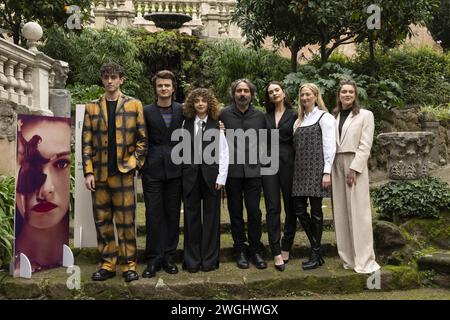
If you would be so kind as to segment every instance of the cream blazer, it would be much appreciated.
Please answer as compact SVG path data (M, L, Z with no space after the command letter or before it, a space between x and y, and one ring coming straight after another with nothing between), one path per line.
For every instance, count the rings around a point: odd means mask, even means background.
M372 112L364 109L360 109L360 113L355 116L351 112L342 126L342 134L340 137L338 128L340 119L340 113L336 120L337 125L336 126L336 153L354 153L355 156L349 168L357 172L361 173L367 165L368 160L373 141L374 129L374 117Z

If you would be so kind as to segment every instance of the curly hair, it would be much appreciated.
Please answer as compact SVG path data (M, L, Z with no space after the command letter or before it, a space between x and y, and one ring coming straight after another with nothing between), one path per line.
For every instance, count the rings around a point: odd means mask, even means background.
M111 75L118 74L120 78L123 78L125 74L124 68L120 65L116 63L113 62L103 63L100 69L100 75L102 79L104 75Z
M185 117L191 119L196 116L196 111L194 105L195 100L199 97L204 98L207 102L208 113L208 117L214 120L218 120L219 116L219 104L217 99L213 94L212 90L204 88L196 88L189 93L185 101L183 108L183 113Z

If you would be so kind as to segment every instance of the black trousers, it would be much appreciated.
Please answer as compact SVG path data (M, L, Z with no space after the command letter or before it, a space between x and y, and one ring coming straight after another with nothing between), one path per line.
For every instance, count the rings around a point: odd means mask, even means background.
M250 256L256 253L260 253L262 248L261 238L262 234L261 217L261 212L259 208L259 204L261 192L261 178L228 178L226 184L227 201L231 224L232 234L235 252L246 251L247 247ZM243 215L243 202L244 200L247 213L247 220L248 238L249 245L246 244L247 240Z
M197 268L201 266L209 268L213 268L218 266L219 262L220 234L220 190L213 192L207 185L203 177L201 170L198 170L198 176L189 194L184 193L184 259L185 267L189 269Z
M179 229L182 189L181 178L162 180L147 177L144 172L142 178L143 188L146 211L146 257L147 263L151 263L159 265L164 261L172 262L179 242Z
M266 209L266 222L267 226L269 243L272 255L276 256L281 254L281 250L286 251L290 251L294 240L296 228L296 216L293 207L293 200L291 196L292 186L292 174L290 179L282 179L279 174L274 175L266 175L262 177L262 183ZM285 214L285 221L283 237L280 247L281 231L281 197L280 190L282 194Z

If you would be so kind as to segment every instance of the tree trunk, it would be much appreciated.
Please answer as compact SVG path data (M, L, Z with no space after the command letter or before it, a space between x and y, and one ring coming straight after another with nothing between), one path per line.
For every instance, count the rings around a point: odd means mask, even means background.
M292 44L289 48L291 52L291 72L297 72L298 60L297 62L298 57L298 53L300 49L300 47L297 41L294 40Z
M328 59L329 55L326 48L327 43L325 42L321 42L320 46L321 58L321 63L322 65L326 63Z
M375 52L375 43L372 32L369 32L368 43L369 41L369 62L370 68L369 66L370 74L373 77L375 77L376 70L374 69L376 68L375 55L374 50Z

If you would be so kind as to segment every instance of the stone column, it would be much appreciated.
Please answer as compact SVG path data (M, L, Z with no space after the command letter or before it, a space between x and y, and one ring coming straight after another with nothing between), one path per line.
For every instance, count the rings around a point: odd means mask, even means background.
M205 15L204 20L206 21L204 30L203 31L203 35L208 38L212 38L215 39L219 38L219 26L220 28L219 21L219 14L217 11L217 1L208 1L209 9L208 8L208 13Z

